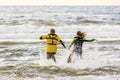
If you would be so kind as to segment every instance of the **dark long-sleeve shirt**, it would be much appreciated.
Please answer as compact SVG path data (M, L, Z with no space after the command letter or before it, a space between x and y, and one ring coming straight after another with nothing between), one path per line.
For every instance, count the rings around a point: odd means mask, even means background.
M69 49L74 43L74 46L78 47L76 46L82 47L84 41L85 42L91 42L95 40L95 39L88 40L88 39L81 38L80 36L75 36L77 37L74 37L72 41L69 45Z

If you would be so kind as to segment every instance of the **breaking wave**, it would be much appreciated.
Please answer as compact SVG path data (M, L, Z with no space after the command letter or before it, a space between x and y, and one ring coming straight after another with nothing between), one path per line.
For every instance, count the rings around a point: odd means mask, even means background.
M30 44L35 43L41 43L45 42L45 40L33 39L12 39L8 40L10 39L6 39L4 40L0 40L0 44L6 45L9 44L7 45L12 44L23 44L30 43L28 44L32 43ZM120 38L96 38L96 41L99 43L120 43ZM72 40L70 39L63 39L64 42L70 42Z
M33 77L40 76L42 74L47 74L45 73L50 74L54 74L62 76L83 76L94 75L98 76L103 75L109 75L107 74L112 75L119 75L120 73L120 68L118 67L110 66L106 66L98 68L92 69L88 68L84 69L77 69L77 70L73 68L68 67L62 68L58 66L41 66L37 65L33 64L35 65L28 65L24 66L23 64L23 66L21 65L17 66L19 65L15 66L8 66L0 67L1 72L0 73L2 75L13 75L13 74L17 76L18 77Z

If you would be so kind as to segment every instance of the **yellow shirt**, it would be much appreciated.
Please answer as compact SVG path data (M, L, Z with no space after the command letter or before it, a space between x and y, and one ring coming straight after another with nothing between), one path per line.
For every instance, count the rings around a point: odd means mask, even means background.
M44 35L43 34L42 39L46 39L46 51L49 53L56 53L57 49L57 41L58 43L61 39L58 35L54 34L46 34L48 35Z

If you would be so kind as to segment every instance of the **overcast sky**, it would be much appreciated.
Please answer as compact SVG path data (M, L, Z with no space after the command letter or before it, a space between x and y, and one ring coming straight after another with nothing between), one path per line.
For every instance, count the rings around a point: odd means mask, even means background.
M120 6L120 0L0 0L0 4L1 6L4 5L59 5L57 6L61 5L65 5L68 6L73 5L71 6L78 5L76 6L89 5L115 5Z

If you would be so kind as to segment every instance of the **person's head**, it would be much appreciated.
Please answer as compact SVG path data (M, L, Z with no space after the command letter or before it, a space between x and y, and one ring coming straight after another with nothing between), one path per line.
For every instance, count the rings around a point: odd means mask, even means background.
M79 36L81 36L81 31L77 31L76 35Z
M50 31L51 34L55 34L55 29L51 28Z
M80 36L83 38L85 38L85 34L86 36L85 32L82 32Z

